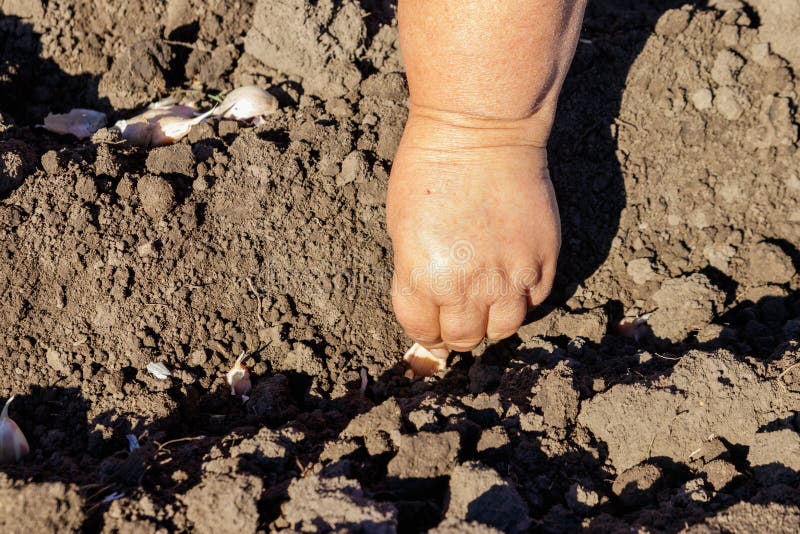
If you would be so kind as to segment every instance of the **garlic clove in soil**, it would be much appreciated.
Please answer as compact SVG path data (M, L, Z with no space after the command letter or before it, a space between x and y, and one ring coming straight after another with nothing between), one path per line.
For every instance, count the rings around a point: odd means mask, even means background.
M232 368L227 374L227 382L231 389L231 396L241 395L245 401L247 399L247 393L249 393L252 388L250 377L249 370L243 363L243 361L247 356L247 352L242 352L235 362Z
M406 373L407 378L415 378L432 376L446 368L447 359L450 351L446 349L427 349L418 343L414 343L411 347L405 354L403 358L408 364L410 368Z
M0 464L19 460L28 454L30 449L26 437L18 426L8 415L9 406L15 397L13 396L7 400L0 416Z
M50 113L45 117L43 127L49 131L64 135L70 134L80 139L88 138L105 125L107 119L106 114L91 109L75 108L65 114L56 114Z
M150 142L151 146L162 146L171 144L179 140L185 136L193 126L206 120L215 112L215 108L196 117L188 118L173 116L165 116L154 122Z
M198 116L195 108L185 105L170 104L153 107L130 119L117 121L113 127L120 131L123 138L133 145L142 147L153 146L159 146L172 143L186 135L193 125L203 121L212 115L213 110Z
M647 314L640 317L632 318L626 318L617 323L617 330L619 334L625 337L631 338L635 341L638 342L647 335L649 328L647 322L651 314Z
M263 116L273 113L278 109L278 103L276 98L257 86L252 85L237 88L230 92L225 98L220 105L220 111L217 116L225 118L243 121L254 120L258 125L263 120Z

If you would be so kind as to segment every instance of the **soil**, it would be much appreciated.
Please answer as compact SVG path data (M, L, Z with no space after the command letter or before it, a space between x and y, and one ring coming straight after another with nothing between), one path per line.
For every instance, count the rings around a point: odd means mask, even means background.
M800 251L800 158L797 109L800 90L800 6L793 0L591 1L548 152L562 215L564 240L556 289L514 338L454 356L446 375L413 382L404 377L400 357L409 344L392 315L389 294L392 256L382 207L389 169L405 120L407 92L397 44L394 2L378 0L172 0L166 1L2 0L0 35L0 398L17 395L9 413L27 435L32 453L19 463L0 465L0 529L4 532L254 532L258 531L453 532L597 531L796 532L800 527ZM45 114L84 106L107 112L112 123L167 95L214 95L244 84L259 84L278 98L281 109L256 128L228 121L199 124L177 145L149 150L131 148L105 128L85 142L37 129ZM247 403L231 395L224 376L241 351L249 352L253 390ZM162 362L172 373L162 381L146 371L149 362ZM647 327L619 328L620 320L646 319ZM128 434L137 436L140 448L129 450Z

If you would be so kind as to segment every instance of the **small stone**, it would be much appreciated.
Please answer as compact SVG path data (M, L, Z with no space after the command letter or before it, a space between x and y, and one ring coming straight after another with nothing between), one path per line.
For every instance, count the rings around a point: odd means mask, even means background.
M703 256L708 260L709 264L723 272L727 272L729 268L731 259L735 256L736 250L733 246L727 243L712 243L703 248Z
M692 93L690 98L692 103L696 109L700 111L704 111L711 108L713 103L713 94L710 88L702 88Z

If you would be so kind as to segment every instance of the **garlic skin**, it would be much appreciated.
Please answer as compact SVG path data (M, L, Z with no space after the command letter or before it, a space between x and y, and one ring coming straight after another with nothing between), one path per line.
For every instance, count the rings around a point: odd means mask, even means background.
M411 347L405 354L403 358L408 364L410 368L406 373L405 376L412 379L416 378L432 376L446 369L447 359L450 352L448 349L427 349L418 343L414 343Z
M242 362L247 356L247 352L242 352L235 362L232 368L227 374L226 379L228 384L231 388L231 395L234 396L241 395L245 401L247 399L247 393L249 393L252 388L250 377L249 370Z
M197 115L195 108L185 105L165 104L152 107L130 119L117 121L114 126L129 143L135 146L145 147L152 146L164 146L175 142L187 134L192 126L208 119L213 113L213 109L201 115Z
M237 88L230 92L219 106L221 110L217 116L218 117L243 121L254 120L257 125L263 123L263 116L273 113L278 109L278 103L276 98L265 91L254 85Z
M65 135L70 134L80 139L88 138L105 125L107 119L106 114L91 109L75 108L64 114L56 114L50 113L45 117L43 127L49 131L59 134Z
M28 454L30 449L26 437L18 426L8 415L9 404L13 401L14 395L7 400L0 416L0 463L18 462L22 458Z

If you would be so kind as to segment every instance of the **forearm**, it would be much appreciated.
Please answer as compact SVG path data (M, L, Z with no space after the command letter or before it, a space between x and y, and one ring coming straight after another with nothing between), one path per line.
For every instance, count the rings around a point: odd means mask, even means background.
M516 122L529 121L544 143L551 127L558 96L577 44L586 0L400 0L398 13L401 49L408 79L412 109L417 108L434 115L440 114L450 120L482 123L485 119Z

